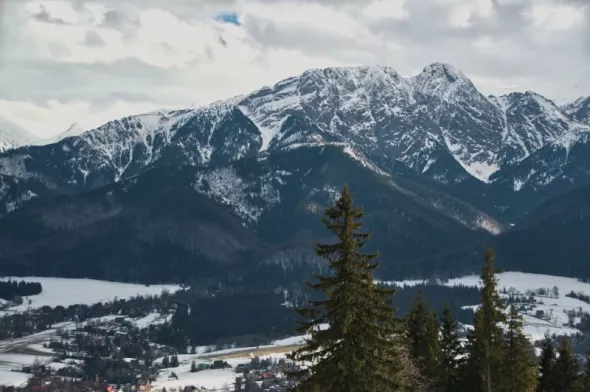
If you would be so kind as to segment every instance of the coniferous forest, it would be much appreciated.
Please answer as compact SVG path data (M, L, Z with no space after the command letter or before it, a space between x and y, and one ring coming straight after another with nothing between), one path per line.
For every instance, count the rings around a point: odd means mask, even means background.
M0 281L0 299L7 300L12 300L18 296L28 296L40 294L42 292L42 288L41 284L37 282L32 282L18 281L7 280L9 281Z
M299 381L298 391L345 392L536 392L590 392L590 363L582 369L572 351L567 339L563 337L557 345L548 335L543 343L540 356L536 356L532 344L523 331L523 320L517 308L498 294L494 251L490 248L485 252L481 275L480 305L472 316L472 328L463 339L458 332L456 317L448 304L441 311L430 308L419 287L405 318L399 315L396 308L396 290L374 284L373 272L379 267L378 254L363 252L372 234L362 230L363 209L355 206L351 192L345 187L334 206L326 210L323 223L335 238L335 242L316 244L316 253L328 262L330 272L324 275L316 274L306 285L318 294L295 312L299 332L311 334L306 344L291 354L289 358L302 364L302 369L293 374Z

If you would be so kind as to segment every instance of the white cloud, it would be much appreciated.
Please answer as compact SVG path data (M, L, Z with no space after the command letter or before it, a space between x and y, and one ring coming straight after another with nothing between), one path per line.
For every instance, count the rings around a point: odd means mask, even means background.
M139 103L115 102L104 109L98 110L89 103L84 101L72 101L63 103L56 100L51 100L41 105L29 102L0 100L0 112L2 116L3 123L14 124L16 128L26 129L36 136L41 137L61 133L74 123L78 123L79 127L83 129L90 129L95 128L109 121L130 115L143 113L157 109L157 106L149 102Z
M452 5L449 15L449 21L452 26L458 28L466 28L472 26L472 17L477 16L483 18L490 18L494 13L493 3L492 0L475 0L451 1L449 2L456 3Z
M533 21L534 26L543 30L551 32L567 30L575 26L578 26L584 22L584 13L577 7L560 4L554 4L537 2L526 15Z
M405 7L405 0L375 0L370 3L362 9L362 14L370 18L376 19L389 18L400 20L408 18L409 14Z
M584 52L584 29L589 23L584 12L559 0L282 0L196 0L190 3L171 2L165 7L157 0L75 0L77 1L8 2L3 15L4 28L0 37L0 112L4 119L41 136L60 133L76 121L94 127L114 118L161 107L183 107L197 101L205 103L254 90L310 68L366 64L391 65L404 75L416 74L429 62L446 61L464 71L486 93L505 93L512 88L536 90L551 97L590 94L579 81L559 83L565 76L589 63L589 52ZM220 11L238 12L241 26L214 21Z

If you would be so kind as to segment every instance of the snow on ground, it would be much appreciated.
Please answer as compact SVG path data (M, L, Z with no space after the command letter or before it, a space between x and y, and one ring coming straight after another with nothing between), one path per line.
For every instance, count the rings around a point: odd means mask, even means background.
M172 315L162 315L159 313L151 313L141 318L133 319L132 322L139 328L146 328L150 325L154 325L163 324L171 319Z
M399 287L403 287L406 286L411 287L428 283L428 281L426 280L415 280L393 281L386 281L376 280L375 283L378 284L388 285L390 286L394 285Z
M19 370L24 366L32 365L37 360L43 363L50 362L52 359L45 357L36 357L31 355L19 354L8 354L2 353L0 356L0 385L13 386L19 386L27 382L30 375L18 372L13 372L10 370Z
M0 340L0 353L6 353L17 348L29 347L34 344L41 344L50 340L54 336L56 335L56 329L50 329L38 333L26 336L25 337L6 340Z
M525 324L525 332L535 340L541 340L545 332L570 335L580 331L564 325L568 323L567 311L580 309L586 313L590 313L590 305L577 299L567 297L564 295L572 291L590 295L590 284L581 282L574 278L518 272L506 272L497 274L499 291L505 289L510 292L512 288L521 294L525 294L527 290L535 290L541 288L552 290L556 286L559 291L559 298L553 298L542 296L534 296L537 301L536 308L523 313ZM472 275L459 278L452 279L445 283L451 286L460 285L481 287L480 276ZM548 321L534 316L537 310L541 310L548 317Z
M3 368L2 364L0 364L0 386L24 386L28 380L30 375L23 373L10 371Z
M30 366L37 362L47 365L55 371L68 365L58 362L53 362L52 358L47 356L37 356L25 354L0 353L0 386L20 386L27 382L27 381L31 374L28 374L11 370L21 370L23 366Z
M271 347L274 346L283 347L285 346L300 345L304 344L306 340L308 340L311 336L308 334L305 335L295 336L271 342ZM327 329L329 325L327 324L321 324L320 327L321 330Z
M44 353L46 354L53 355L54 353L53 349L49 348L43 346L43 343L34 343L27 346L30 349L40 353Z
M571 335L575 334L580 331L573 328L562 326L557 326L548 321L544 320L525 314L523 316L524 324L524 331L529 337L532 341L536 341L543 340L546 333L552 334L563 335Z
M209 389L221 389L226 383L231 387L235 382L236 374L234 368L238 365L250 362L251 357L232 358L224 360L233 367L228 369L219 369L207 370L191 373L190 370L192 359L198 364L204 362L210 362L212 361L197 355L178 355L180 366L176 368L166 369L162 370L159 374L156 381L152 385L156 391L165 387L168 390L175 388L180 391L182 387L188 386L203 387ZM285 358L285 354L273 354L260 357L267 359L277 359ZM169 376L173 372L178 376L178 380L175 379L169 380ZM220 355L221 351L215 353Z
M173 292L179 290L181 286L173 285L152 285L148 286L137 284L104 281L89 279L56 278L51 277L13 277L10 279L19 281L22 280L41 283L43 290L41 294L27 297L24 297L24 301L22 305L12 307L6 312L15 311L24 311L30 308L39 308L46 305L53 307L60 305L65 307L78 304L91 305L95 303L109 301L115 299L125 299L140 295L160 295L164 289ZM2 280L7 280L10 278L2 278ZM27 304L30 299L31 305Z
M557 286L559 293L559 298L535 295L537 303L534 309L521 312L525 322L525 331L533 340L541 340L546 332L569 335L580 331L565 325L569 322L567 312L574 310L590 314L590 304L584 302L577 299L566 297L566 293L574 292L590 295L590 283L585 283L573 278L558 276L518 272L506 272L497 274L499 291L515 291L523 295L529 290L534 291L541 288L551 290ZM437 281L432 283L454 286L462 285L464 286L481 287L480 275L470 275L452 279L445 282ZM401 287L406 286L413 286L430 283L426 280L414 280L401 281L376 281L380 283ZM537 310L543 311L547 319L536 317ZM464 309L477 309L478 304L464 305Z
M165 387L168 390L175 388L178 390L185 386L192 386L202 387L210 389L220 389L226 384L232 385L235 381L236 375L234 369L223 369L205 370L192 373L190 371L191 363L194 359L197 364L204 362L210 362L209 360L202 358L197 355L179 355L179 367L162 370L159 374L156 381L153 385L156 389ZM227 360L228 363L234 367L239 364L249 362L251 358L240 358ZM169 380L169 376L173 372L178 376L178 380L175 379Z

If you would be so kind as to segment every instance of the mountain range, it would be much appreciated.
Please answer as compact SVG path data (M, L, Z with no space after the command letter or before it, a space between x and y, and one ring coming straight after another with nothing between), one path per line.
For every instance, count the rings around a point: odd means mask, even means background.
M550 203L590 184L590 98L583 98L562 107L531 91L495 97L482 95L464 74L448 64L434 63L415 76L403 77L390 67L372 66L315 69L247 94L202 107L129 116L46 145L22 146L0 154L0 268L3 273L86 276L135 281L183 280L261 283L265 278L287 281L322 265L313 255L311 243L326 236L318 218L346 182L367 212L367 226L376 232L372 247L381 251L386 278L460 273L473 267L472 255L482 244L495 243L508 254L516 232L533 233L542 223L538 218Z

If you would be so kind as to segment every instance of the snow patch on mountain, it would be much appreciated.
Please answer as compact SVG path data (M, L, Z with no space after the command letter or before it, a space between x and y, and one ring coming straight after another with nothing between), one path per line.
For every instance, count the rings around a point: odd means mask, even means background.
M0 157L0 168L1 174L7 175L19 178L28 178L32 175L26 170L25 160L28 156L20 154L9 157Z
M6 213L12 212L18 209L31 200L39 196L30 190L26 190L20 195L12 200L5 202L5 209Z
M345 146L343 150L344 152L365 167L371 170L380 175L387 177L392 177L388 173L379 168L373 164L365 157L361 155L349 146Z
M494 235L498 235L502 233L502 228L495 222L485 217L481 216L479 216L475 221L475 225L479 228L484 230Z
M496 163L492 163L485 161L480 161L472 159L465 161L458 157L462 154L465 147L457 141L453 141L447 132L443 130L443 137L447 147L454 157L457 162L472 176L483 182L488 183L491 175L500 169L499 165ZM476 156L480 153L476 153L474 155Z
M580 97L574 101L562 106L563 111L569 116L574 119L586 125L590 125L590 97Z
M577 125L551 143L552 146L559 146L565 149L569 156L569 152L574 145L579 142L581 138L587 136L590 132L590 126Z
M207 171L199 173L193 185L197 191L218 202L223 205L227 206L237 215L249 224L256 224L263 212L281 201L279 188L284 181L281 178L292 174L285 171L273 173L267 173L261 176L256 180L248 181L241 177L234 168L230 166Z

